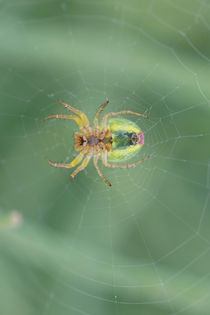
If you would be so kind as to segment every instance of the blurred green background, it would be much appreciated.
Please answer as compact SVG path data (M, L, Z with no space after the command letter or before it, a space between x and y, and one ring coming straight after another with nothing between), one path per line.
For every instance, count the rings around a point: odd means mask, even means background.
M0 116L0 315L65 315L70 314L101 315L113 314L128 315L210 314L210 117L210 1L201 0L111 1L100 0L94 1L0 0L0 93L1 97ZM140 126L145 136L145 145L133 161L151 154L151 159L133 169L124 170L100 168L113 185L109 189L99 177L91 162L87 168L76 177L72 184L69 180L70 170L53 168L45 162L45 156L54 161L71 161L76 155L73 146L73 133L78 130L75 122L64 120L42 120L49 115L68 112L56 101L60 99L85 112L91 122L97 109L107 98L111 101L104 112L128 109L149 115L149 121L132 116L128 117ZM17 227L10 217L13 210L23 219Z

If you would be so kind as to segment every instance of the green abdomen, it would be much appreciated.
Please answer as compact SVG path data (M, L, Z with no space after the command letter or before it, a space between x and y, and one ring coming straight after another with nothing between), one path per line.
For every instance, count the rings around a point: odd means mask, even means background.
M141 132L140 128L133 122L125 119L117 118L108 120L108 128L111 132L112 138L112 150L108 152L108 160L111 161L124 161L129 159L135 155L143 145L138 143L134 145L131 140L131 136L132 132L137 134Z

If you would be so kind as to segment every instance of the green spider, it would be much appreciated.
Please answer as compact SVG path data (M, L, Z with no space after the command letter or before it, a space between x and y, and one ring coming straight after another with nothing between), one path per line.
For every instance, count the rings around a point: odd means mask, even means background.
M144 143L144 135L138 126L134 123L128 120L120 118L114 118L108 119L111 117L123 114L133 114L145 118L149 118L145 115L141 114L129 110L125 110L117 112L111 112L103 116L101 125L99 125L98 117L104 108L110 101L106 101L103 105L101 105L94 118L94 130L90 125L88 118L83 112L74 108L69 105L59 101L60 105L61 104L77 115L63 115L57 114L46 117L45 120L53 118L64 119L70 119L75 120L81 132L75 132L74 137L74 149L77 151L81 151L73 161L68 164L52 162L47 157L46 159L49 164L56 167L72 168L76 166L83 160L80 166L78 166L70 176L71 182L77 173L85 169L92 157L93 157L93 163L99 175L107 185L111 186L111 184L102 174L100 168L99 170L98 161L99 157L101 157L104 166L111 168L132 168L150 158L147 157L130 164L121 164L109 163L112 162L124 161L135 155Z

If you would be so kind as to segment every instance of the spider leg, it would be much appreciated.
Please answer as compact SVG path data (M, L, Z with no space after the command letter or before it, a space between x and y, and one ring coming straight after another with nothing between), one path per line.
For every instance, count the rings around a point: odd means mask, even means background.
M111 184L102 174L100 169L99 168L98 164L97 164L99 156L100 155L95 155L93 159L93 163L97 171L100 178L109 186L111 186Z
M45 120L51 119L53 118L64 119L68 119L75 120L75 121L77 124L80 130L83 132L85 131L85 128L84 128L82 120L81 121L80 117L73 115L69 115L55 114L57 115L52 115L45 118Z
M70 176L70 180L72 181L73 179L77 174L79 172L86 168L86 167L88 164L92 156L92 153L91 153L87 154L87 155L80 166L79 165Z
M107 157L104 153L102 156L102 161L104 165L105 166L109 168L130 168L134 167L139 164L140 164L146 160L150 159L149 158L149 156L137 161L133 163L127 164L120 164L108 163L107 161Z
M81 111L65 103L60 100L58 102L66 108L79 116L82 122L83 126L83 127L87 128L91 133L92 131L92 127L91 129L90 124L88 119L86 115Z
M81 151L72 162L67 164L61 163L56 163L55 161L55 163L51 161L47 158L46 159L47 162L54 167L72 168L74 167L81 162L86 152L85 151Z
M115 112L111 112L105 115L104 116L102 120L102 128L103 130L107 130L107 120L110 116L111 117L118 115L127 114L132 114L140 117L147 118L148 118L148 116L128 110L122 110L124 111Z
M98 118L100 114L105 107L109 102L108 99L104 104L100 106L94 118L94 125L96 129L99 129L99 125Z

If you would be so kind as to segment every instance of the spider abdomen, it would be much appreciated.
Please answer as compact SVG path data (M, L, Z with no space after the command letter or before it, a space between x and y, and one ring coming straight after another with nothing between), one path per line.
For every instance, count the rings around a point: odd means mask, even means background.
M111 132L112 138L112 146L111 151L108 152L108 161L124 161L129 159L135 155L140 149L144 143L144 136L142 132L138 126L133 122L125 119L119 118L114 118L109 120L108 124L108 128Z

